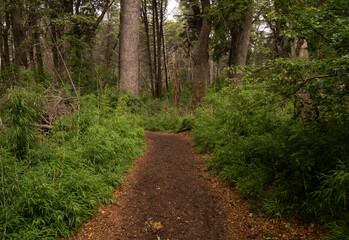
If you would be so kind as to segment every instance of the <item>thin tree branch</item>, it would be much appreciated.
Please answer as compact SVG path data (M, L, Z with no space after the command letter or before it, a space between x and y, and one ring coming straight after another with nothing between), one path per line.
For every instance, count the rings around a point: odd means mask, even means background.
M100 15L97 19L95 25L96 30L97 28L103 19L105 15L105 14L110 7L114 4L115 0L111 1L109 4L109 1L106 1L106 3Z
M298 85L298 86L288 97L284 99L278 107L280 107L290 100L304 85L311 80L319 78L326 78L338 76L339 75L319 75L321 76L317 76L305 79L302 83Z

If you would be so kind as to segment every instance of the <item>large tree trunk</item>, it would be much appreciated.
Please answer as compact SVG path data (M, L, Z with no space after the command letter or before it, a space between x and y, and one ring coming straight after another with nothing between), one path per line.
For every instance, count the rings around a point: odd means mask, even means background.
M157 59L157 76L155 84L156 96L157 97L161 99L162 97L162 71L161 64L162 66L161 58L162 60L161 53L161 33L160 27L161 29L161 23L159 17L159 13L157 4L156 0L154 0L154 6L156 25L156 32L157 48L156 46L157 52L156 51ZM162 0L160 1L160 5L162 5Z
M157 52L156 35L156 21L155 12L156 0L152 0L152 29L153 47L153 57L154 75L154 94L155 98L157 96L156 92L156 88L155 86L158 78L157 63Z
M139 96L139 47L140 9L140 0L121 0L120 28L120 58L119 73L120 89L123 91L129 92L135 95Z
M208 80L208 74L209 66L208 62L209 58L209 51L208 53L209 48L208 44L210 31L211 31L211 27L207 21L205 17L200 16L200 20L196 22L197 29L199 33L199 37L195 44L195 48L193 56L194 60L194 81L192 102L191 105L192 109L196 108L206 94L206 88ZM199 15L205 13L205 9L210 7L210 0L201 0L202 10ZM194 14L196 12L194 9Z
M24 47L23 44L26 38L24 27L22 21L21 13L23 9L22 8L21 4L20 2L12 12L11 15L12 25L12 29L14 44L15 54L14 61L16 65L21 66L28 67L28 62L25 45Z
M298 91L295 95L299 98L297 99L296 99L294 105L295 103L296 108L301 109L301 114L302 118L314 121L318 116L318 107L313 104L311 97L309 92L302 90L304 91ZM304 59L305 61L309 61L309 56L307 48L307 41L304 39L299 40L295 39L291 44L291 49L290 58L294 60Z
M269 23L270 27L274 34L275 47L276 53L276 57L283 58L287 58L288 54L286 50L286 46L288 45L288 42L282 32L286 30L284 24L280 23L284 20L276 19L275 18L274 23ZM276 14L280 15L281 14L286 14L289 12L284 4L282 4L282 1L274 1L274 7Z
M151 54L150 39L149 28L149 24L147 10L147 1L145 0L143 2L142 14L144 26L145 27L146 41L147 53L150 78L150 84L152 96L155 97L154 81L153 66Z
M250 36L252 24L252 13L250 11L245 15L242 27L236 27L231 29L231 43L229 55L228 66L245 66L246 64L247 57L249 46L250 40ZM242 73L235 72L229 74L229 77L234 79L234 81L237 85L241 85L241 79L243 75Z
M161 8L160 15L161 13L160 20L160 34L162 42L163 50L163 62L164 66L165 82L167 93L169 93L168 79L167 66L167 56L166 51L165 38L163 26L164 20L164 12L166 12L167 0L165 0L164 3L162 1ZM165 6L164 8L162 7Z

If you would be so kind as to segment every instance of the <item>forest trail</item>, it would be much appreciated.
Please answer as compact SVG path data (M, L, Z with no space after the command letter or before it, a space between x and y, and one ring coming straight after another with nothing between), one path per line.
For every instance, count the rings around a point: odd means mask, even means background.
M290 224L280 220L266 219L249 211L249 206L246 201L237 195L235 191L227 186L220 180L205 171L204 161L201 155L195 153L191 139L187 133L179 134L158 133L148 132L147 137L148 149L143 156L138 159L133 169L127 176L122 190L116 192L118 204L100 207L99 215L92 218L72 239L111 239L120 240L133 239L156 240L203 240L256 239L321 239L316 234L318 228L311 225L303 226L296 223Z

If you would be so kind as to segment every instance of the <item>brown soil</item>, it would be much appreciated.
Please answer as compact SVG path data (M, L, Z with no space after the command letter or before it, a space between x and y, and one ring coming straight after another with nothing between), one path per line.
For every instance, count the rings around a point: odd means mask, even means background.
M115 193L119 202L115 205L101 206L99 215L92 218L88 224L75 235L72 239L112 239L119 240L133 239L156 240L189 240L270 239L319 239L320 228L314 224L304 225L294 222L290 223L282 220L268 219L249 211L249 204L237 194L235 190L225 185L222 181L211 174L206 173L202 156L194 152L192 142L188 134L176 134L154 133L149 132L147 142L148 148L143 157L139 158L132 170L128 175L122 190Z

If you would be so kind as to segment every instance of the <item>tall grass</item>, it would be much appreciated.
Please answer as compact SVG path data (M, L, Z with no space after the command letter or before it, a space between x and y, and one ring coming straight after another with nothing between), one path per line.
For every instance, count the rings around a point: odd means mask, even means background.
M73 229L79 227L96 211L96 207L100 202L107 203L114 201L113 189L121 184L123 180L123 173L127 171L133 159L140 155L144 146L144 132L140 124L140 119L128 110L126 98L109 90L102 96L87 95L82 98L80 110L71 117L63 117L58 120L48 138L39 138L38 132L31 124L39 110L31 110L33 114L29 115L22 109L30 108L34 102L28 90L18 89L11 94L9 103L3 112L7 112L5 120L6 126L0 129L0 139L6 139L6 136L13 136L12 141L4 141L0 143L0 238L13 239L51 239L71 233ZM15 124L29 129L16 135ZM26 118L26 121L16 122L12 119ZM12 145L13 140L22 144ZM18 138L25 138L24 142ZM18 105L18 100L23 105Z

